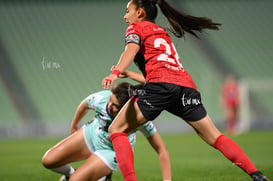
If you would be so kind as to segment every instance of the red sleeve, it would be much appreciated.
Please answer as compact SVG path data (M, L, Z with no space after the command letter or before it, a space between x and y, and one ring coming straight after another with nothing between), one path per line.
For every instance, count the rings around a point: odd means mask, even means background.
M129 43L135 43L139 45L140 47L142 42L141 39L141 35L140 31L137 30L137 27L135 23L134 23L129 26L128 27L126 31L125 40L126 46Z

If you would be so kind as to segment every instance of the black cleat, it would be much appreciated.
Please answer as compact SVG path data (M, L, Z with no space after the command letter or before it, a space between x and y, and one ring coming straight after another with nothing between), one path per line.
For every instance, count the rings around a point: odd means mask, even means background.
M71 177L63 175L59 180L60 181L69 181L69 178Z
M111 171L111 173L107 175L105 181L111 181L112 173Z
M267 177L263 175L260 171L257 171L250 174L250 175L253 180L254 181L270 181Z

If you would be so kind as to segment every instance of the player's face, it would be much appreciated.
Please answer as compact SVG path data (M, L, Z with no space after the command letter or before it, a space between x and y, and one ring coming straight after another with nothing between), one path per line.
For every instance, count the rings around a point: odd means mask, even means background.
M110 98L108 102L108 109L109 113L113 116L116 116L120 110L121 108L121 106L117 98L114 94L111 94Z
M127 24L129 25L135 22L138 22L139 20L139 9L137 9L136 5L131 2L133 1L131 1L127 4L126 13L124 16L124 18Z

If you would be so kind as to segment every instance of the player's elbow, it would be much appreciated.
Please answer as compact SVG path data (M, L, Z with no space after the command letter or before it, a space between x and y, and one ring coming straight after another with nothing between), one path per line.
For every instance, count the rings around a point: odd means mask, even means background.
M164 155L169 156L169 153L167 149L165 148L167 147L160 147L157 149L157 153L160 155Z

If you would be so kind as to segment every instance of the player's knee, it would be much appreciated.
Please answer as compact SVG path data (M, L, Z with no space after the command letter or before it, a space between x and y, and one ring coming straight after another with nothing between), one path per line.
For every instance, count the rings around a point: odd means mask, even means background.
M42 159L42 163L45 168L52 168L50 167L51 165L48 159L46 158L48 157L43 157Z
M115 125L110 125L108 129L108 133L111 135L117 133L124 133L128 134L127 131L128 127L127 126L129 125L125 126L118 126L114 124Z
M42 159L42 163L44 167L49 169L52 168L53 162L52 158L51 160L49 153L48 155L48 152L46 152Z
M118 132L115 128L115 127L111 125L108 129L108 132L110 135Z
M109 135L113 134L113 128L112 130L111 125L108 129L108 131Z

